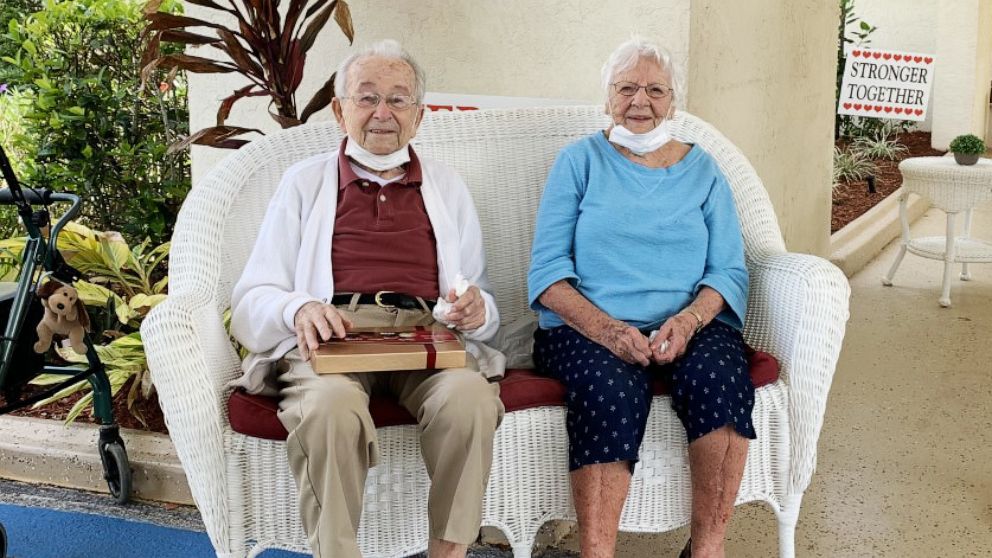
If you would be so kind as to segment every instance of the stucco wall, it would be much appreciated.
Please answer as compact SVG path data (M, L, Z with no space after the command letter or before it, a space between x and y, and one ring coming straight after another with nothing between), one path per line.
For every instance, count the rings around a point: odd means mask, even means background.
M604 98L599 85L599 69L611 51L635 31L664 42L678 61L685 62L688 49L689 23L689 0L632 0L619 5L597 0L562 0L555 2L539 2L531 0L470 1L430 0L367 0L350 2L358 46L386 38L396 38L425 67L429 92L549 98L599 102ZM351 48L332 20L327 25L312 50L298 100L303 105L315 89L324 82ZM219 101L243 84L235 75L192 76L190 80L191 128L195 130L212 125ZM258 99L239 102L230 120L232 124L247 124L267 131L277 128L265 112L266 101ZM225 155L216 150L194 147L193 175L195 180ZM194 16L208 11L187 3L187 11ZM330 118L329 108L315 119Z
M837 21L840 13L836 3L819 0L756 0L730 3L723 0L692 0L690 25L689 110L718 126L749 157L770 194L788 247L792 250L826 255L829 237Z
M992 0L940 0L937 21L937 39L938 67L935 73L933 108L934 121L932 143L935 147L946 149L949 143L955 136L966 133L985 135L988 106L989 79L991 74L989 49L992 45L989 35L992 31Z
M972 118L972 128L974 133L985 139L987 145L992 145L992 136L988 131L992 121L992 111L990 105L990 89L992 89L992 0L985 0L980 2L977 22L978 43L975 55L975 89L973 93Z
M857 0L855 4L855 14L878 28L870 37L872 48L909 51L934 54L936 47L936 35L937 3L933 0Z

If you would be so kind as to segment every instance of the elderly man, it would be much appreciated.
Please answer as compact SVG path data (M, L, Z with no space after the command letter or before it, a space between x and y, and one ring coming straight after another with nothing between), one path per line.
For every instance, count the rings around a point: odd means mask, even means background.
M395 41L383 41L347 58L339 68L332 110L346 137L337 151L319 155L290 167L271 201L251 257L232 295L232 332L251 353L238 384L252 392L278 391L281 397L279 417L288 431L287 453L299 490L302 519L315 557L360 558L357 536L367 469L379 461L377 436L368 407L370 392L391 392L418 421L423 455L432 483L428 500L430 557L462 557L479 532L482 502L490 470L494 432L503 415L497 384L487 380L503 374L504 356L480 343L495 334L500 320L488 286L479 222L467 188L456 173L439 163L419 157L409 145L423 117L425 82L422 71ZM350 327L434 324L432 311L439 296L452 306L436 318L460 331L467 341L468 365L462 369L316 375L308 360L322 340L343 336ZM471 285L458 296L455 287L459 274Z

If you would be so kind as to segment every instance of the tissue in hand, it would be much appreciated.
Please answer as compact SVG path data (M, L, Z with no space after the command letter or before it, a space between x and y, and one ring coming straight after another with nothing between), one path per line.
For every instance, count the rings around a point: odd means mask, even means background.
M446 316L451 309L453 304L446 301L442 295L437 301L436 305L433 310L433 316L435 320L450 327L455 327L447 321ZM464 276L459 272L456 276L453 286L457 297L462 296L468 289L471 286Z

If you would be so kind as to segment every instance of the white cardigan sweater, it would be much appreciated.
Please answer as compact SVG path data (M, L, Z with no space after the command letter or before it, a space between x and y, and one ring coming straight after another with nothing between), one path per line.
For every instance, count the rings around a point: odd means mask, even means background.
M252 393L277 394L275 383L270 373L274 363L296 346L294 319L298 308L310 301L328 302L334 294L331 248L338 193L338 152L334 151L309 158L294 165L288 169L270 203L253 250L232 295L231 333L251 352L243 363L244 375L233 383ZM486 321L482 327L464 334L468 350L478 361L481 373L487 377L503 376L506 358L499 352L481 343L491 338L499 327L499 316L487 277L480 225L471 197L465 184L455 172L439 162L421 158L423 200L436 237L440 292L447 294L459 272L471 283L479 287L486 304Z

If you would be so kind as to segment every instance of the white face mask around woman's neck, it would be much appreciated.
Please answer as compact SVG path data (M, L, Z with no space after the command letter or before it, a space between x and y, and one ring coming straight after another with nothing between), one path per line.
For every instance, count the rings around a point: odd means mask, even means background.
M389 154L384 155L380 155L372 153L363 148L355 139L349 136L345 149L345 155L361 165L375 171L381 172L398 168L410 161L409 150L409 146L407 145L400 149Z
M614 125L609 134L608 141L626 148L636 155L641 156L658 149L673 139L670 130L670 121L666 119L660 124L650 131L642 134L633 133L621 125Z
M635 133L620 124L614 124L608 136L608 141L615 144L626 148L637 156L642 156L658 149L673 139L670 129L670 121L673 111L674 105L670 105L668 112L662 122L653 129L644 133Z

